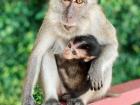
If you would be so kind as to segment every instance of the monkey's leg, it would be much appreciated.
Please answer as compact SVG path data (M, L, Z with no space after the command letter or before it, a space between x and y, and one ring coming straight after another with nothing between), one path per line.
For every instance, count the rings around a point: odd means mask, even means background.
M76 99L71 99L68 101L68 105L78 105L76 104L84 105L82 104L87 105L89 103L101 98L106 95L107 92L110 87L112 78L112 67L108 68L107 68L104 73L104 83L103 87L99 90L97 91L89 89L88 91Z
M89 89L91 90L89 90L84 94L79 97L79 99L81 99L85 105L88 104L88 103L101 98L105 96L107 92L110 87L112 79L112 67L109 67L105 70L104 75L104 83L103 87L99 90L97 91Z
M55 59L53 54L47 53L46 53L43 58L41 71L41 75L42 83L45 95L45 105L57 105L59 104L58 99L58 94L59 94L61 85L60 80L58 73Z

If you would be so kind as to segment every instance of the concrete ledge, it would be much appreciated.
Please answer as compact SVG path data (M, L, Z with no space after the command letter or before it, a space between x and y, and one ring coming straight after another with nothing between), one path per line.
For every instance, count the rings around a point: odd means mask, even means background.
M91 105L130 105L135 104L140 102L140 79L138 80L136 80L125 83L115 86L112 87L110 91L112 93L114 93L121 94L117 97L107 97L103 99L93 102L95 103L88 104Z

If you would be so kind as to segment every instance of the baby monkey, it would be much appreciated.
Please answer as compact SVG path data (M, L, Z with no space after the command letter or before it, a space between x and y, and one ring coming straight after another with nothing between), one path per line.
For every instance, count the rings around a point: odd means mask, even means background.
M84 36L78 36L71 39L68 43L65 49L64 50L63 54L57 55L55 55L56 60L59 74L64 86L65 87L68 94L73 98L75 98L86 92L91 87L90 82L90 81L88 78L88 71L90 67L91 63L92 62L93 62L97 59L100 54L101 50L101 47L95 38L91 35L88 35Z

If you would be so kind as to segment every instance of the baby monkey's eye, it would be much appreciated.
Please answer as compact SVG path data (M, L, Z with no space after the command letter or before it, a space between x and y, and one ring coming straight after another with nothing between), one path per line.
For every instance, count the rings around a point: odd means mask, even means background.
M80 4L84 3L84 0L76 0L75 2L78 4Z
M71 48L71 44L69 42L68 47Z

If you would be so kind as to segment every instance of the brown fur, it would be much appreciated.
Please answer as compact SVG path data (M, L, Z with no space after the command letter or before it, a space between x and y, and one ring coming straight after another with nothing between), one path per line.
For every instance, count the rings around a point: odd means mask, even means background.
M89 89L90 85L90 83L87 79L88 72L91 62L85 62L78 60L70 60L64 59L62 55L55 55L58 69L59 74L64 85L68 92L74 97L76 97L85 92Z

